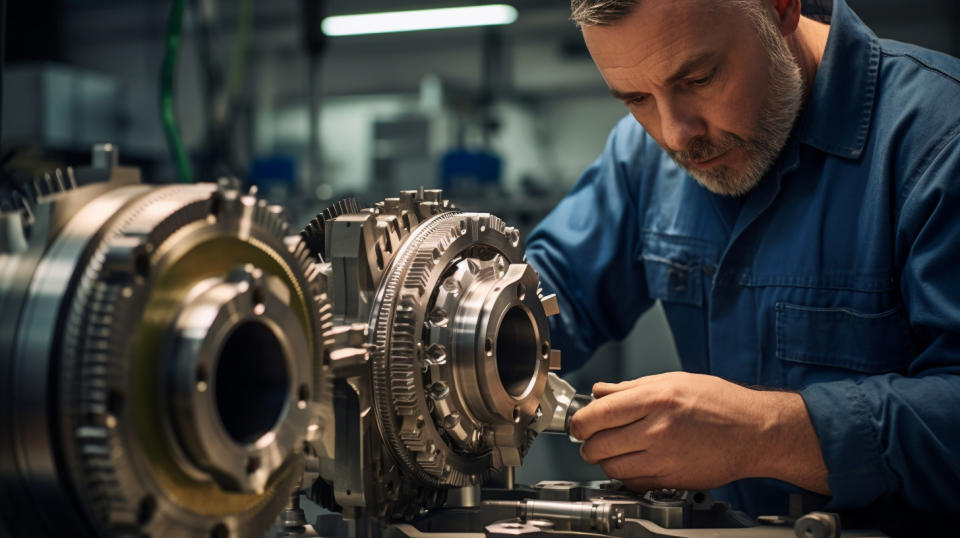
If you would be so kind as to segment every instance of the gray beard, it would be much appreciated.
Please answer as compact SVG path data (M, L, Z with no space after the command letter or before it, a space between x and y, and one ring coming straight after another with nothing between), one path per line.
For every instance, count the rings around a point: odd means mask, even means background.
M765 97L761 105L758 123L754 130L756 135L750 139L744 139L731 133L724 133L718 141L710 141L704 137L693 141L687 150L679 151L667 150L668 154L696 180L713 193L732 196L742 196L754 188L772 166L783 149L798 115L803 101L804 89L803 79L799 65L772 21L765 19L754 22L767 50L771 68ZM716 157L735 148L740 148L747 159L742 169L735 170L725 165L716 165L707 170L693 168L690 164Z

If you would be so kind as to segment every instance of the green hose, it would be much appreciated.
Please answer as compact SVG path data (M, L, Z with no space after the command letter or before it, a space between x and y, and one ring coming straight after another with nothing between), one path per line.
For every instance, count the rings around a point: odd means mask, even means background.
M238 98L242 91L245 80L245 66L252 23L253 5L253 0L240 0L239 17L237 26L235 42L228 79L227 88L228 98L232 104Z
M186 182L192 181L192 173L189 160L178 131L174 106L174 81L178 58L182 23L185 0L173 0L172 7L167 29L166 50L161 72L160 83L160 113L169 149L177 167L179 181Z

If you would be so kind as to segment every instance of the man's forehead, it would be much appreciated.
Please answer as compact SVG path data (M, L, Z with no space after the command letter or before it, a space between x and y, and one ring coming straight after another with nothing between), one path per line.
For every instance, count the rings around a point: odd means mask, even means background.
M749 31L749 23L746 16L736 16L728 11L703 6L715 5L716 2L701 0L650 0L642 3L633 13L616 24L607 26L583 27L584 38L596 64L603 71L615 71L641 69L648 75L665 80L692 62L703 61L711 55L718 56L740 32Z

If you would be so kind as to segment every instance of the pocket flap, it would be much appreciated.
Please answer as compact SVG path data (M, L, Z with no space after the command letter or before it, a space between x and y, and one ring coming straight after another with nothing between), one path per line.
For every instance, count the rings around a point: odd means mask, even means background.
M703 292L701 255L692 247L685 244L671 242L662 238L646 240L641 256L650 297L668 302L682 302L702 306L703 302Z
M796 363L844 368L871 374L876 374L904 369L913 357L909 327L905 312L901 306L879 313L862 313L848 308L836 307L827 308L802 306L778 302L776 307L777 355L782 360Z

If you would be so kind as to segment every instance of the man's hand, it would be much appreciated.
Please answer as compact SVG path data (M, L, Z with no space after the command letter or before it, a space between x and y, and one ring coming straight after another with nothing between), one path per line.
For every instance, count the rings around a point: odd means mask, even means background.
M593 389L596 400L575 414L571 420L570 432L575 438L585 440L580 452L586 461L600 464L607 476L623 481L630 489L643 490L658 488L711 489L742 478L755 477L778 478L815 492L829 495L827 472L817 439L801 396L797 393L753 390L713 376L676 372L671 372L617 384L597 383Z

